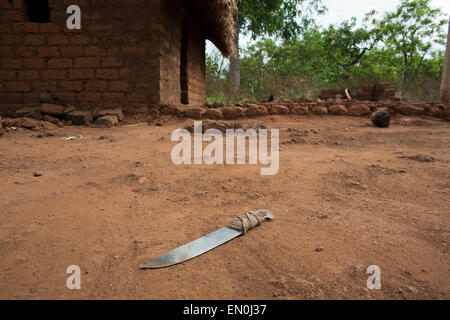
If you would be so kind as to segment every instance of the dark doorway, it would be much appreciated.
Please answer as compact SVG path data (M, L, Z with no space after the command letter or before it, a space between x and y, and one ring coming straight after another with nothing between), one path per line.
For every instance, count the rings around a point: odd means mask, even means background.
M188 19L184 18L182 21L182 37L181 41L180 72L181 97L181 104L189 104L189 95L188 72L188 54L189 32L189 26Z
M26 7L28 19L29 22L46 23L50 22L50 10L51 10L49 6L48 0L26 0Z

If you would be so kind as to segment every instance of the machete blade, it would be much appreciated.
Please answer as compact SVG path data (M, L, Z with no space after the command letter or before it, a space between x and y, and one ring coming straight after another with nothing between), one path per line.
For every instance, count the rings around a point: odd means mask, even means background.
M158 258L143 265L140 269L156 269L169 267L177 264L182 263L199 256L243 234L242 232L225 227L201 238L182 246L167 253Z

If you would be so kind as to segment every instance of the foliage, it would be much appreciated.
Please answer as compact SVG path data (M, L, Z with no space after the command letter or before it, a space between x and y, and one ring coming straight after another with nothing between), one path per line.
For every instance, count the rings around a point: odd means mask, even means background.
M430 0L403 0L396 10L380 17L372 10L359 22L355 17L338 25L321 28L311 22L306 29L301 29L301 35L290 39L289 29L283 26L281 21L270 25L261 25L261 20L268 8L274 8L273 15L276 15L276 8L280 5L291 6L295 1L254 1L254 5L263 3L275 5L275 7L267 7L256 15L249 11L244 12L248 19L241 23L246 24L246 30L255 30L255 32L277 35L277 39L263 38L241 51L241 73L242 99L257 100L264 100L273 94L279 98L296 99L303 97L313 98L323 88L345 87L356 89L367 83L382 81L389 81L409 99L434 100L438 96L440 79L444 60L445 33L443 27L447 21L441 20L442 12L430 6ZM216 102L222 98L227 86L228 70L221 57L216 55L208 58L207 64L208 74L208 95ZM248 0L243 3L253 2Z

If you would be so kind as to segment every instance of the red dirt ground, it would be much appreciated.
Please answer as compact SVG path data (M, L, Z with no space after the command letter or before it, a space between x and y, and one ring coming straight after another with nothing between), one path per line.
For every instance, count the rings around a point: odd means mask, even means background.
M368 119L341 117L315 117L275 116L258 119L269 127L281 129L281 167L277 176L261 177L259 166L174 166L170 159L172 131L193 122L189 120L167 122L161 127L146 125L108 129L68 127L57 129L54 137L36 138L37 132L21 132L0 137L0 205L2 217L0 232L0 299L450 299L449 223L450 193L450 122L414 118L398 119L389 130L371 127ZM246 211L265 208L274 212L276 219L223 246L189 262L163 270L140 271L141 264L166 252L224 226L228 221ZM371 291L366 288L366 268L371 265L379 265L382 273L382 290ZM82 289L71 291L66 288L66 270L69 265L80 265L82 272ZM64 136L83 136L73 141L64 141ZM98 140L106 134L112 139ZM34 177L35 172L43 173L41 177Z

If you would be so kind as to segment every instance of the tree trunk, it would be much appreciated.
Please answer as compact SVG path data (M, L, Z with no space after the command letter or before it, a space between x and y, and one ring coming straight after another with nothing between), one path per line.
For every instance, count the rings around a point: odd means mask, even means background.
M235 42L237 50L237 53L236 57L230 57L230 77L229 81L230 89L230 98L235 99L239 98L240 92L240 68L239 45L239 37L240 31L239 18L239 14L236 14L234 19L236 32L235 35Z
M440 99L441 103L449 103L450 101L450 20L449 22L449 31L447 39L447 44L443 72L441 86L441 92Z

